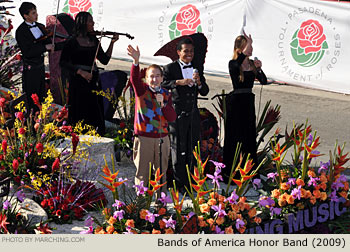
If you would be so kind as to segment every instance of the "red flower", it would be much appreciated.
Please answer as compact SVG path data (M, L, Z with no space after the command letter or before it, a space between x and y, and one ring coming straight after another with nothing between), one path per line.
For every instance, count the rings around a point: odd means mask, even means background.
M119 126L120 126L121 129L125 128L126 125L125 122L121 121Z
M43 208L46 208L48 206L48 202L45 198L40 204Z
M86 11L87 12L91 7L92 6L90 0L70 0L68 1L69 7L69 11L74 17L75 18L78 13L82 11Z
M199 10L193 5L189 4L180 9L179 13L177 14L176 19L177 28L181 33L181 35L189 35L197 32L197 28L200 24L201 23L200 18L200 14Z
M0 160L1 162L4 158L4 155L2 154L0 154Z
M0 230L3 229L5 234L8 233L7 227L6 225L11 223L6 222L7 218L8 217L4 214L0 212Z
M35 105L37 105L40 109L41 106L39 100L39 98L37 94L32 94L31 97Z
M67 133L71 133L72 131L72 127L70 126L61 126L59 129L64 132Z
M5 156L7 152L7 141L4 139L2 142L2 150L4 154Z
M70 216L68 215L64 215L63 219L66 221L69 220Z
M60 160L61 159L57 158L56 159L52 165L52 171L53 173L59 169L60 164Z
M15 174L17 172L19 165L19 163L17 159L14 159L12 165L14 172Z
M61 216L62 215L62 211L61 210L57 210L56 213L57 216Z
M71 135L72 137L73 153L74 154L75 154L77 146L79 142L79 137L76 133L72 133Z
M40 223L39 227L35 228L41 233L39 234L51 234L52 232L49 227L48 224L44 225L41 223Z
M26 133L26 132L24 128L19 128L18 130L18 134L23 135Z
M24 115L23 112L18 112L15 114L17 118L21 121L25 120L24 119Z
M6 99L2 97L0 99L0 107L2 108L6 107L5 106Z
M16 176L15 178L14 176L14 180L15 184L19 185L21 181L21 177L20 176Z
M43 144L41 143L37 143L36 145L36 149L39 154L41 154L43 151Z
M302 23L297 35L299 42L299 46L304 49L305 49L305 53L306 55L313 52L317 52L321 50L322 45L326 38L325 34L323 32L323 28L321 24L316 20L314 20L310 19Z

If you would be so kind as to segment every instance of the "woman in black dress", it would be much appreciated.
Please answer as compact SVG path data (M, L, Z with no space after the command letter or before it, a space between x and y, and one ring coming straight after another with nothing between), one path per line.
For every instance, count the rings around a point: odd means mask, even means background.
M94 62L97 51L97 58L102 64L106 65L110 61L114 43L119 39L117 34L111 40L108 50L105 53L100 46L97 37L89 34L94 31L94 23L93 18L89 12L80 12L75 18L74 36L68 41L63 50L61 55L60 64L62 68L69 72L69 86L68 105L69 113L68 118L71 125L75 124L83 119L83 123L96 127L99 134L103 135L105 130L102 97L93 92L101 90L101 85L99 81L99 74L95 63Z
M255 103L255 96L252 92L255 78L257 78L261 84L266 84L267 80L265 75L261 69L261 61L257 60L252 61L248 58L252 55L252 40L251 36L241 35L236 38L234 46L234 52L233 59L229 61L229 71L234 90L226 97L226 120L223 158L227 169L224 169L226 180L228 179L232 167L233 159L238 142L242 144L241 151L245 159L250 152L250 159L253 159L254 164L257 165L256 128Z

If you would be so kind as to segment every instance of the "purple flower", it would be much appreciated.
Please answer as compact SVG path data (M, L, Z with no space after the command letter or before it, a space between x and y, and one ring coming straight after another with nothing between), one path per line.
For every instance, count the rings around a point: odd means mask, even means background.
M272 179L274 181L278 174L277 175L277 171L276 173L269 173L268 172L267 177Z
M347 180L346 176L343 174L341 175L340 175L338 179L337 180L337 181L342 182L346 182Z
M225 164L211 160L208 161L212 162L215 166L215 167L220 169L220 170L226 167Z
M134 185L133 187L137 189L136 192L137 196L142 195L144 195L148 188L143 186L144 182L142 180L139 185Z
M131 232L132 228L130 226L126 226L126 228L127 232L123 232L123 234L133 234L135 233Z
M296 178L289 178L287 183L285 184L289 184L287 185L291 186L296 184Z
M195 216L195 213L191 211L187 216L185 216L187 220L190 219L194 214Z
M259 201L259 205L262 207L273 206L275 203L275 201L269 197L264 196L260 198Z
M118 210L120 211L116 211L113 213L113 217L116 219L119 219L120 222L124 217L124 215L125 211L123 210Z
M339 179L338 179L336 182L332 183L331 188L336 191L340 188L343 188L344 186L344 184L338 181Z
M226 231L222 230L217 226L215 228L215 233L218 234L224 234L225 232Z
M162 220L164 221L165 225L166 228L172 227L170 228L175 229L176 221L177 220L173 220L172 217L172 216L167 220L163 218Z
M93 234L93 228L94 227L90 226L89 225L88 230L84 230L79 233L81 234Z
M321 174L321 172L325 171L326 173L329 169L330 165L330 159L328 162L324 163L321 161L320 164L320 168L318 169L318 173Z
M237 218L236 221L236 225L235 225L237 230L238 230L243 226L245 225L244 221L240 220L242 219Z
M210 208L212 209L217 212L213 215L215 216L219 216L217 217L222 218L227 215L225 211L221 209L221 206L223 205L219 204L219 206L215 205Z
M255 190L259 189L261 185L261 179L257 179L259 178L255 179L254 179L252 183Z
M161 197L157 200L163 204L163 206L166 206L167 203L171 203L172 201L170 197L166 195L168 194L165 194L167 193L161 192Z
M219 189L220 189L219 178L222 182L223 180L223 179L221 175L219 175L221 171L221 169L216 169L216 172L215 170L214 175L206 174L208 178L212 179L212 184L216 184Z
M10 208L11 208L11 203L7 200L3 202L3 209L6 210Z
M291 193L291 194L295 200L297 197L300 201L301 195L301 186L301 185L297 187L299 188L294 188Z
M88 227L92 226L94 222L92 217L90 216L88 216L85 220L84 224L87 228Z
M24 158L28 158L29 157L29 153L27 151L24 156L26 157Z
M41 139L43 139L47 136L46 135L44 132L41 136Z
M231 204L237 204L237 199L238 201L239 197L236 193L237 192L233 191L230 196L231 197L226 198L225 201L226 203L227 201Z
M311 176L309 176L310 180L309 179L308 186L309 186L313 185L314 187L317 186L317 181L321 180L318 178L314 178Z
M21 191L18 191L16 195L19 201L22 202L24 201L25 195L23 191L24 190L19 190Z
M331 201L336 202L340 201L339 200L338 196L335 194L337 194L336 190L333 190L330 196L331 200Z
M281 208L273 207L270 208L270 213L272 217L274 214L279 215L281 214L281 210L283 210Z
M155 219L155 218L159 216L158 214L154 214L147 210L146 213L147 211L147 216L146 214L145 220L151 222L149 223L154 223Z
M310 146L311 146L313 139L313 137L311 133L310 133L307 139L307 145Z
M125 206L125 203L121 202L123 201L115 200L115 203L111 205L113 206L111 207L116 207L117 211L118 210L123 206Z
M127 156L130 157L132 154L131 150L128 150L127 152Z

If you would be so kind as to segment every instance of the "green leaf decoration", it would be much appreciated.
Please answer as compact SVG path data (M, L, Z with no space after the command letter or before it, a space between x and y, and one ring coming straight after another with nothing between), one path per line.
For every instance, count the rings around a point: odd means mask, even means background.
M171 30L175 30L176 28L176 22L172 22L169 26L170 31Z
M197 28L197 32L200 33L202 32L202 28L200 24Z
M62 10L63 13L69 13L69 6L67 5L66 4Z
M291 47L297 49L299 45L298 40L297 38L294 38L290 44Z
M91 7L88 11L92 16L93 14L92 8Z
M299 29L297 30L296 31L293 36L292 39L297 38L297 35L299 31Z
M325 40L322 45L322 49L328 49L329 48L327 43Z
M298 56L299 55L305 54L305 50L303 48L299 47L297 49Z
M169 36L171 40L175 39L175 32L171 30L169 30Z
M175 22L176 18L176 17L178 13L175 13L172 18L171 22Z
M181 32L176 29L176 37L177 37L181 36Z

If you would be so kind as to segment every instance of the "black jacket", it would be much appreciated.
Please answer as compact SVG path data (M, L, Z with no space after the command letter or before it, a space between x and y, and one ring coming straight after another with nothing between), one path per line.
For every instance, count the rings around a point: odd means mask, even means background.
M191 87L187 86L176 86L175 81L180 79L184 79L182 73L181 68L177 60L164 67L164 80L161 86L172 91L172 98L176 112L178 113L182 111L190 112L193 108L197 108L197 100L198 94L205 96L208 94L209 90L206 80L203 74L203 68L201 68L194 66L194 68L198 69L199 74L201 83L201 89L196 86Z

